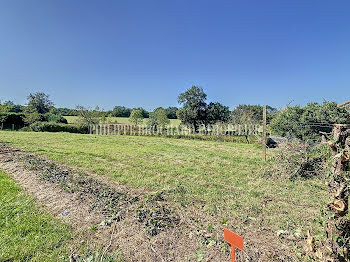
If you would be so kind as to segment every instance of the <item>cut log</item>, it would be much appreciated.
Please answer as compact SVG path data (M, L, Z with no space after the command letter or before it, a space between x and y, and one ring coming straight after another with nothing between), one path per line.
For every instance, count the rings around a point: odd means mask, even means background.
M304 250L306 253L310 253L314 252L314 239L310 233L309 229L307 232L307 238L305 242Z
M339 107L343 107L349 104L350 104L350 101L347 101L338 105Z
M349 152L344 152L342 156L342 157L341 161L344 162L342 163L349 162L350 158L350 156Z
M349 234L350 230L350 221L348 217L348 208L349 194L350 192L348 182L349 165L350 157L348 145L348 142L350 138L350 126L335 124L332 131L333 138L329 141L327 143L333 151L333 164L330 169L331 175L328 185L328 188L330 196L333 201L326 206L325 212L327 217L325 225L325 231L327 239L322 245L321 250L326 250L323 253L322 261L332 261L337 262L350 261L350 257L348 253L350 246ZM338 241L338 239L344 239L344 241Z
M344 201L340 199L337 199L333 201L332 207L336 212L340 214L344 213L345 209L346 209L346 205Z

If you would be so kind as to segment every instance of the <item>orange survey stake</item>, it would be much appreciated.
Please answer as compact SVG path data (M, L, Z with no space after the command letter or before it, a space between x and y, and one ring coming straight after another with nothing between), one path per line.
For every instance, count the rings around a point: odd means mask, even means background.
M224 229L224 237L225 241L226 241L231 244L232 250L232 262L235 262L235 248L237 248L241 250L243 250L243 238L240 236L226 229Z

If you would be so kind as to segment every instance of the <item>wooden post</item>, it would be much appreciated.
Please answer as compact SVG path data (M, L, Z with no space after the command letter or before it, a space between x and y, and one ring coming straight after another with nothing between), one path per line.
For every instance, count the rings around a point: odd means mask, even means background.
M267 120L267 109L265 105L263 108L263 133L262 137L263 151L263 160L266 161L266 143L267 139L266 128L267 122L266 124Z

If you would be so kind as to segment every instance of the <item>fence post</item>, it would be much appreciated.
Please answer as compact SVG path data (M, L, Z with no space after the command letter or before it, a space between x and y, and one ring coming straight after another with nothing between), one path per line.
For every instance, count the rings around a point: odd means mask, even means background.
M262 138L263 150L263 160L266 161L266 142L267 138L266 136L267 114L267 109L265 105L263 108L263 134Z

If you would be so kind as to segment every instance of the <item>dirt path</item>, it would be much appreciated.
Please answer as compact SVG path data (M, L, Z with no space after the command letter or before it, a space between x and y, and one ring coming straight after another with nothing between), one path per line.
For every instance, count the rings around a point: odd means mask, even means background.
M198 210L188 210L172 204L161 194L150 195L145 192L130 189L120 185L110 179L80 171L21 150L0 143L0 167L37 200L50 213L73 226L74 230L74 243L82 244L92 249L101 248L107 252L113 252L119 249L125 261L230 261L230 248L222 238L223 227L215 217L211 217ZM256 232L247 232L246 250L238 254L237 261L293 261L294 259L288 254L289 248L276 241L274 235L264 229L256 228ZM208 224L219 225L214 233L208 230ZM76 254L78 250L72 246L72 254ZM255 237L260 233L264 238Z

